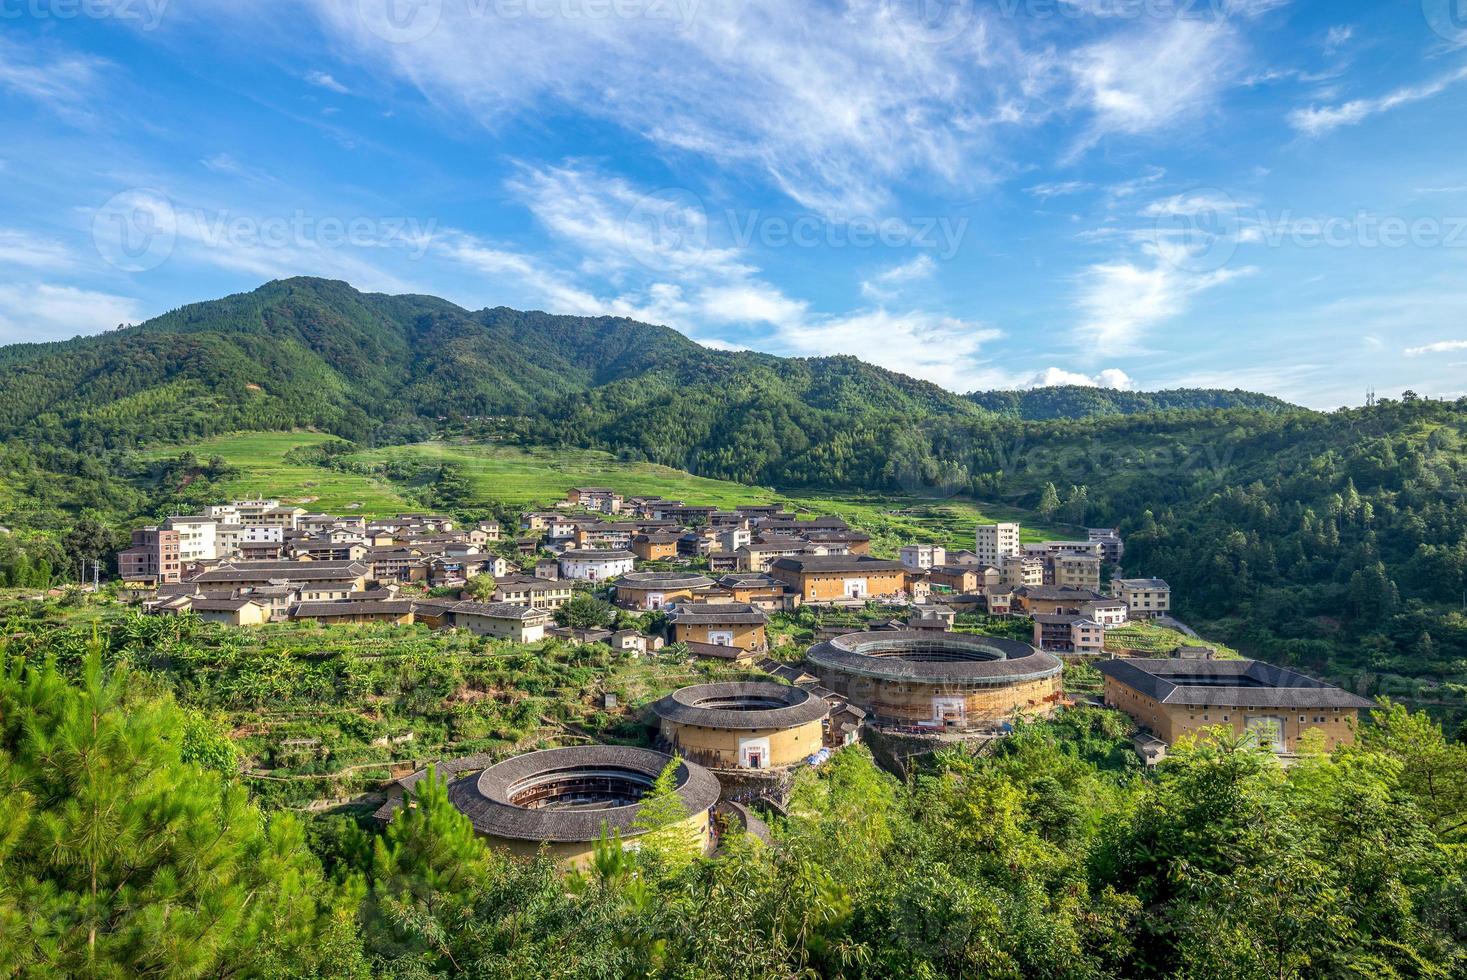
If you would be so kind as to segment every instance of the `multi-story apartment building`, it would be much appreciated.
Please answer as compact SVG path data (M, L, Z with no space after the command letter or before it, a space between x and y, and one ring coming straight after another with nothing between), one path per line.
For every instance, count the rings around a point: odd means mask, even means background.
M1013 554L1002 559L1000 566L1004 584L1012 588L1024 586L1038 586L1046 584L1046 563L1040 558L1018 554Z
M1087 528L1088 540L1101 544L1102 552L1101 558L1105 564L1118 567L1124 554L1124 542L1118 528Z
M1001 567L1004 558L1020 554L1020 525L1015 523L978 524L975 535L975 553L979 563Z
M1058 586L1099 590L1101 580L1101 560L1093 556L1059 555L1052 558L1048 564L1052 574L1046 577L1046 583Z
M1112 584L1112 590L1115 596L1125 602L1132 617L1152 617L1169 614L1170 608L1170 587L1164 580L1153 578L1137 578L1135 579L1115 579Z
M200 515L198 516L176 516L168 518L164 523L164 527L178 532L181 561L188 562L213 560L220 557L217 542L217 521L211 517Z
M117 554L120 576L124 581L159 585L181 582L181 562L179 531L155 526L149 526L132 531L130 547Z

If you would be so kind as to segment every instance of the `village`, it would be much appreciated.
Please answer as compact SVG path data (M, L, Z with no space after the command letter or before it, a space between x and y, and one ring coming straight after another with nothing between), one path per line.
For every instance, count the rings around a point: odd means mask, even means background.
M1171 590L1160 578L1120 577L1125 542L1115 528L1090 528L1084 540L1024 541L1018 522L977 524L969 550L910 542L893 559L871 555L871 537L837 516L800 517L776 505L717 508L577 486L550 509L526 511L510 532L491 520L461 526L447 515L411 513L376 519L315 513L271 499L236 500L132 531L131 546L117 555L123 594L152 616L186 615L240 629L287 621L333 627L381 623L457 630L523 645L552 638L642 656L666 649L746 667L755 680L697 685L670 693L645 711L652 749L602 745L547 749L498 761L480 756L440 760L439 768L455 778L451 794L482 835L516 852L545 844L572 863L588 860L603 827L585 817L637 796L675 754L682 759L680 786L697 831L712 847L719 812L747 827L759 824L748 802L781 805L790 774L860 740L892 767L941 745L976 746L1071 704L1103 705L1131 716L1140 760L1151 766L1182 736L1221 726L1290 759L1311 738L1327 749L1352 742L1360 714L1371 702L1291 670L1225 655L1197 640L1154 655L1118 655L1106 638L1133 623L1170 622ZM773 627L802 610L829 613L804 646ZM621 625L578 622L563 613L588 600L622 612ZM1088 664L1102 675L1100 691L1066 692L1066 665ZM421 767L392 782L378 816L386 820L426 769Z

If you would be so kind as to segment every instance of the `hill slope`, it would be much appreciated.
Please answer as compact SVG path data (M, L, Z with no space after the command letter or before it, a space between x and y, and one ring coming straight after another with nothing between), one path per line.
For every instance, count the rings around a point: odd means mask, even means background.
M1298 407L1274 397L1238 389L1175 389L1152 392L1127 391L1081 386L1054 386L1017 391L1009 390L974 392L965 396L978 406L1000 415L1032 421L1149 413L1178 410L1185 411L1227 409L1245 409L1277 412L1294 411Z

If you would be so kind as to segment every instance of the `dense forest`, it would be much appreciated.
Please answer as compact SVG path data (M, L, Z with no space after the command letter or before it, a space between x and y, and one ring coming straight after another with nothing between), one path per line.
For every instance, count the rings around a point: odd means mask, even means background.
M612 318L561 317L499 309L469 312L432 297L362 294L339 282L297 278L178 310L143 325L61 343L0 348L0 518L15 534L0 536L0 572L10 584L31 584L108 558L126 521L205 494L221 473L217 460L142 461L135 449L227 430L313 426L365 446L445 435L599 449L733 481L793 489L843 489L995 501L1077 524L1120 525L1130 540L1125 572L1162 576L1173 584L1179 614L1246 652L1325 674L1365 694L1390 693L1441 709L1454 725L1467 705L1467 404L1388 399L1367 408L1319 414L1246 392L1179 391L1143 394L1068 388L960 395L844 357L800 359L708 350L665 328Z
M1140 770L1119 714L1082 708L1020 729L987 755L941 752L904 783L879 770L860 746L798 773L787 817L773 816L770 843L730 831L711 860L694 855L670 829L681 816L674 797L653 787L642 847L633 852L608 839L591 867L565 878L548 860L513 861L488 850L433 777L385 827L347 815L262 811L239 785L232 748L215 725L180 706L156 667L177 654L121 627L62 657L7 655L0 692L0 974L32 976L311 977L954 977L1136 978L1457 977L1467 970L1467 752L1423 715L1384 705L1357 746L1304 756L1286 771L1259 749L1223 738L1178 746L1153 774Z

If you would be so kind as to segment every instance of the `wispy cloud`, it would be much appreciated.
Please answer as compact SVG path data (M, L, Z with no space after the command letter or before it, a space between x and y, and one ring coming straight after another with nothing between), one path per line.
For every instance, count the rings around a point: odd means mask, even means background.
M1447 340L1434 342L1418 346L1406 348L1404 352L1407 356L1415 357L1427 354L1452 352L1456 351L1467 350L1467 340Z
M38 342L68 338L76 335L96 333L140 318L140 304L133 298L67 286L33 282L0 284L0 341L7 343Z
M331 74L318 70L312 70L305 75L306 81L311 84L339 94L350 94L350 89L334 78Z
M937 263L930 255L923 253L908 261L889 268L869 279L862 281L861 290L863 295L873 299L882 300L889 299L899 292L902 287L914 282L931 278L937 269Z
M0 37L0 87L45 105L59 117L74 123L85 123L94 119L93 107L103 86L105 71L110 63L99 57L57 51L37 43L23 44Z
M20 229L0 228L0 266L20 266L33 269L54 270L71 266L74 260L68 249L61 243Z
M1467 65L1424 84L1398 88L1380 97L1353 100L1334 106L1313 106L1295 110L1289 114L1289 122L1297 130L1309 136L1320 136L1342 126L1354 125L1370 117L1390 110L1434 97L1467 77Z

